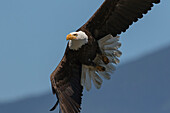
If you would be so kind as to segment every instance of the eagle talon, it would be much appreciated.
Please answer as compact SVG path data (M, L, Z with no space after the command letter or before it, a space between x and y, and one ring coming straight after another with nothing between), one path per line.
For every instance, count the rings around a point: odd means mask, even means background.
M102 56L102 61L106 64L108 64L110 62L108 58L106 56Z
M100 71L105 71L105 67L101 66L96 66L97 70Z

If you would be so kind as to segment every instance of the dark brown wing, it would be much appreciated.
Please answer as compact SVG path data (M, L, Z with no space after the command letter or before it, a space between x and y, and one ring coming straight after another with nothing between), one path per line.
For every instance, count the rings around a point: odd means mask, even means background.
M147 10L151 10L151 7L153 7L153 3L157 3L156 4L160 2L160 0L105 0L105 1L102 5L96 12L89 20L86 24L81 27L80 29L85 29L89 31L96 39L99 39L107 35L108 34L112 34L113 36L117 36L116 35L126 31L132 23L138 21L138 19L143 17L143 14L145 14L149 11Z
M67 58L67 55L69 52L67 49L66 52L63 58L60 63L55 70L51 75L50 77L52 85L53 93L56 94L57 97L60 105L60 110L61 108L62 113L79 113L81 108L80 107L81 103L82 89L83 89L80 83L81 75L81 64L77 62L73 59ZM54 110L58 103L58 101L55 106L51 109ZM70 58L70 55L69 56Z

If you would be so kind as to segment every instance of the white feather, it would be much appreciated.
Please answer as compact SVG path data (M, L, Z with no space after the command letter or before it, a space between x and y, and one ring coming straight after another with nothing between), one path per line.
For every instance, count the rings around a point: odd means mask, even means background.
M113 52L114 56L119 57L122 55L122 52L118 50L114 50Z
M91 71L92 78L94 85L97 89L100 89L103 81L95 71Z
M112 64L114 63L110 63L106 65L106 70L107 72L111 72L111 73L116 70L116 67Z
M102 84L103 80L99 77L99 75L95 70L94 75L95 80L101 84Z
M120 42L115 42L113 43L108 45L104 45L103 49L106 50L115 50L119 48L120 48L121 44Z
M98 42L100 45L110 39L114 37L110 34L100 39Z
M86 73L87 69L84 64L83 66L82 64L82 68L81 79L81 85L84 86L85 85L86 77Z
M110 76L109 72L102 72L98 71L98 74L104 78L108 80L110 80L111 76L110 78L111 74Z
M89 69L87 69L86 74L86 79L85 83L86 89L88 92L91 88L91 77Z
M115 57L114 56L114 50L104 50L104 55L109 56Z
M109 45L115 42L118 42L119 40L119 38L115 37L114 37L110 38L110 39L105 41L102 45Z

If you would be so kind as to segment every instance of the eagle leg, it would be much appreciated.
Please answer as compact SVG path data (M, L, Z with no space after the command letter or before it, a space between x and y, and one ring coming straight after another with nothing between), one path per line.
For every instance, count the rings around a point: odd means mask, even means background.
M92 68L94 68L98 70L99 71L105 71L106 70L105 67L101 66L98 64L97 64L94 62L90 60L89 60L88 64L84 64L91 67ZM105 63L107 63L108 65L109 59L107 57L103 57L105 61Z

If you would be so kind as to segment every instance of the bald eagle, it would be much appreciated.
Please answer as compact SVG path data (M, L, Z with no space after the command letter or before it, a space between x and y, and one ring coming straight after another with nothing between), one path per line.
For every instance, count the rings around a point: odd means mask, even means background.
M69 40L65 53L61 61L57 67L53 72L50 77L52 88L53 93L58 99L51 111L55 109L59 103L60 109L62 113L79 113L81 109L81 105L82 93L84 87L88 92L91 88L91 82L93 81L94 86L98 89L100 88L103 81L101 78L109 79L115 69L114 64L120 63L118 57L120 57L122 53L117 49L122 45L119 41L119 34L126 31L132 23L137 21L153 7L153 4L157 4L160 3L160 0L105 0L101 6L89 20L81 27L75 32L73 32L67 35L65 39Z

